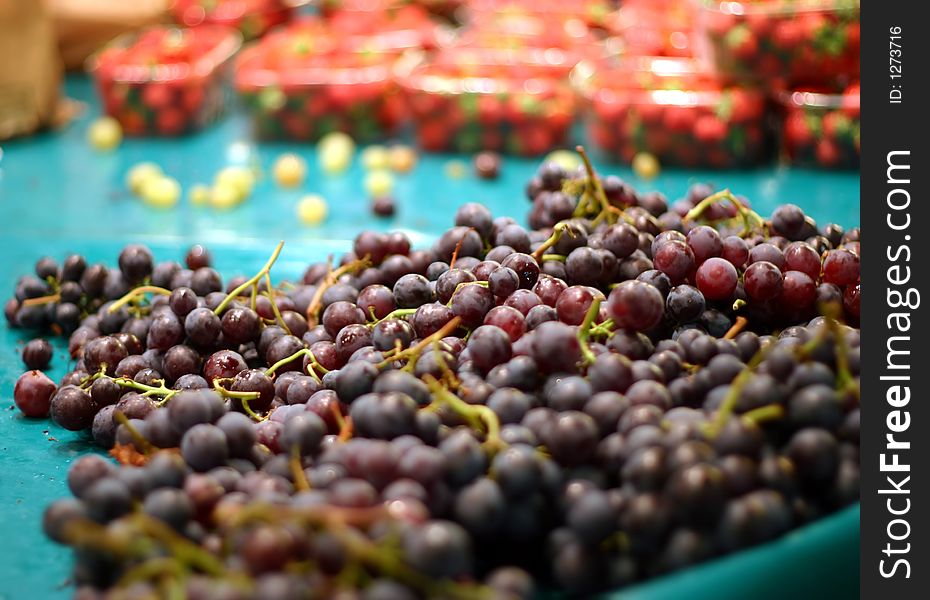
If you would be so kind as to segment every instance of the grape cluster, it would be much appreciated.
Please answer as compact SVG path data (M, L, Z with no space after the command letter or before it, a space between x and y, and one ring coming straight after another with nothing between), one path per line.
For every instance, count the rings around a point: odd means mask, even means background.
M56 325L69 334L74 369L57 384L35 369L20 377L13 396L26 417L49 416L66 429L88 431L120 464L92 455L76 460L67 478L74 497L51 504L42 523L49 538L75 548L75 581L87 598L159 595L246 598L529 598L542 588L583 595L632 583L760 543L859 500L859 233L832 225L820 229L796 207L786 204L765 220L732 195L695 185L684 200L669 205L659 194L640 194L619 179L545 164L528 186L531 230L476 203L460 206L452 226L431 247L416 251L403 233L361 232L342 261L312 264L299 282L272 286L269 272L282 246L255 276L222 282L203 251L187 258L187 269L174 262L155 263L147 249L131 245L120 254L119 269L59 267L43 258L32 277L21 280L5 314L15 327ZM105 274L103 287L84 286L83 274L92 269ZM66 303L77 316L67 329L54 316Z

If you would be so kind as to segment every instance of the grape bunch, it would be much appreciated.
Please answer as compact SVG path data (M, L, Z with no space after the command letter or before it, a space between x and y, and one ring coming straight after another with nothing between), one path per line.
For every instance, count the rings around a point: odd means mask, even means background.
M57 500L45 511L45 534L75 549L74 581L82 598L169 596L198 598L525 599L550 588L581 596L647 579L764 542L859 500L859 232L830 225L819 228L795 206L785 204L765 220L731 193L694 185L686 199L670 204L659 194L641 194L616 177L598 177L589 166L575 174L547 162L529 183L531 229L475 203L460 206L453 225L429 248L416 250L404 233L361 232L341 261L311 264L300 281L273 285L270 273L283 245L255 275L223 281L202 250L180 263L158 262L140 245L124 248L117 269L99 268L111 286L87 289L76 274L43 258L34 277L22 278L5 312L12 326L67 332L74 368L57 384L37 369L21 375L13 397L25 416L49 418L68 430L87 431L117 462L92 454L76 460L67 477L73 498ZM78 315L67 329L54 316L65 303Z

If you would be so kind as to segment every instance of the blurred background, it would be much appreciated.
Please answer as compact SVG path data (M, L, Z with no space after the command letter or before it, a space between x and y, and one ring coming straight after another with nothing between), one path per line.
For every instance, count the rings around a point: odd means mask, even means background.
M859 0L624 0L214 0L0 0L0 284L9 291L43 254L61 259L70 251L113 264L120 248L131 241L148 244L159 260L182 260L189 245L200 242L212 249L215 267L227 277L259 269L278 240L288 241L274 272L276 278L298 278L307 264L348 250L360 229L403 230L420 247L430 243L448 227L459 204L479 200L495 212L529 225L547 209L528 203L524 188L545 160L577 169L576 143L585 145L600 173L617 174L640 191L661 191L671 207L698 182L747 196L762 215L785 202L795 203L821 224L859 225ZM6 511L1 523L0 597L68 597L69 553L44 538L38 525L45 501L67 494L63 476L71 459L93 449L80 435L6 411L0 423L0 502ZM813 560L834 574L858 564L858 511L825 524L815 545L809 536L789 536L779 555L751 553L729 567L683 573L688 590L703 582L707 597L741 597L739 583L766 581L777 594L784 579L815 586ZM0 329L0 397L9 398L21 368L16 350L21 336L2 322ZM629 598L681 598L681 588L657 582L646 592L631 591ZM59 345L50 375L57 379L67 371L67 352ZM835 592L855 581L852 573L843 581L821 578Z

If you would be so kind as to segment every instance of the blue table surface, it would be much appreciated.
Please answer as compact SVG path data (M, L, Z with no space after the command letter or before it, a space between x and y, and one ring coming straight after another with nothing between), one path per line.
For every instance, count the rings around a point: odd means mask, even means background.
M363 171L357 160L344 176L323 176L312 145L291 143L258 143L251 137L248 117L237 108L206 131L180 139L129 139L115 153L96 153L85 141L87 126L101 110L87 78L77 75L66 78L66 94L86 103L86 112L65 128L0 145L0 287L4 298L11 295L17 276L30 272L36 259L47 254L59 259L70 252L81 252L91 261L114 263L120 247L129 242L148 243L158 259L181 260L189 244L204 243L212 250L215 266L227 276L255 272L279 239L287 243L273 273L278 279L299 277L308 263L348 250L355 235L363 228L406 231L417 245L426 245L451 224L456 207L465 201L481 201L497 215L510 215L524 223L528 205L522 190L539 161L505 157L500 179L490 182L473 177L467 155L422 155L414 172L397 178L395 192L399 211L389 220L372 217L362 183ZM12 405L13 384L23 368L18 355L24 332L9 329L4 321L0 326L0 484L0 598L67 598L70 552L47 541L39 530L42 510L51 500L68 494L65 479L68 466L78 455L94 449L85 437L64 430L47 421L23 419ZM747 196L759 212L766 215L778 204L792 201L821 223L832 221L848 226L859 225L859 173L830 173L773 166L747 171L708 172L667 170L650 182L638 181L627 167L596 162L600 171L628 178L640 190L662 190L671 200L682 196L692 182L705 181ZM184 186L209 182L217 171L227 165L259 165L266 170L281 152L296 152L311 164L307 181L300 190L281 190L266 176L259 179L253 195L243 206L224 212L189 205L186 200L169 212L149 208L129 194L124 183L125 172L139 161L154 161ZM304 227L294 217L294 204L301 195L313 191L329 200L330 217L318 227ZM673 597L663 582L630 594L631 599ZM68 356L60 342L49 374L57 380L68 370ZM462 161L469 174L452 180L445 168L453 160ZM842 514L846 529L858 533L857 507Z

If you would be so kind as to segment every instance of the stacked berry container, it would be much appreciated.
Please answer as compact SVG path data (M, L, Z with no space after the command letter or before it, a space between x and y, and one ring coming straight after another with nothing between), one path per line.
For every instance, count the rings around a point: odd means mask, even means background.
M554 49L493 50L489 49L457 48L448 50L415 66L401 78L409 99L418 144L425 150L472 152L480 150L504 151L522 155L537 155L567 142L575 114L575 101L567 76L575 62L570 53Z
M282 0L174 0L171 9L174 19L181 25L192 27L204 24L224 25L238 29L245 39L249 40L261 36L272 27L289 21L294 13L294 9Z
M405 103L391 72L398 56L395 52L330 52L299 57L259 45L246 50L239 56L235 81L236 89L251 112L256 132L260 137L315 140L328 133L336 131L344 132L361 142L380 140L395 134L401 125L405 114Z
M782 131L782 149L787 158L797 165L852 169L860 167L860 108L859 83L855 82L839 94L807 89L801 89L790 92L782 92L778 97L783 122Z
M494 48L555 48L579 50L589 49L598 45L600 40L586 23L569 13L512 11L478 11L469 13L467 25L460 33L457 44L479 47Z
M627 2L618 10L613 12L606 20L608 32L619 40L621 49L624 53L640 56L692 57L696 54L695 9L692 3L686 0L646 2Z
M235 30L221 26L204 26L191 29L166 27L156 27L118 38L89 59L88 68L92 73L106 113L118 120L127 135L155 134L175 135L199 129L211 122L222 112L225 103L223 83L226 65L241 45L241 35Z
M365 12L398 10L411 5L424 9L430 14L448 19L452 19L464 3L463 0L319 0L317 4L320 14L327 17L339 11L358 11Z
M469 0L462 15L462 20L468 22L480 21L489 18L499 18L530 17L561 21L575 21L594 28L605 28L611 11L611 0L573 0L569 2L562 0Z
M650 57L630 57L619 60L580 64L573 74L573 83L584 99L587 128L590 139L608 158L629 163L638 152L650 152L666 164L688 167L732 168L756 164L765 154L767 137L765 133L766 102L764 94L756 89L728 86L693 59Z
M394 46L415 47L427 50L434 50L446 44L450 35L447 28L440 26L430 18L430 14L422 6L411 4L380 2L354 3L326 12L325 17L327 34L351 39L363 36L375 36L383 40L390 41Z
M759 81L771 87L784 88L800 85L836 86L858 78L860 48L860 0L745 0L740 2L713 0L695 0L700 2L699 23L707 41L710 55L720 74L734 79Z

